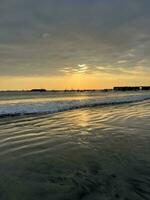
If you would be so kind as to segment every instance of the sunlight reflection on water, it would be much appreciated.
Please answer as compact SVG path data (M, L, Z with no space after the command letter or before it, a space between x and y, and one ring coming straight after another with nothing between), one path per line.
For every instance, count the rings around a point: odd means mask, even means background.
M107 200L119 199L126 200L134 200L150 199L150 195L149 191L150 185L150 137L149 133L150 127L150 100L145 102L122 105L108 106L81 109L54 114L19 117L0 119L0 200L20 199L29 200L45 199L62 200L96 200L100 199Z

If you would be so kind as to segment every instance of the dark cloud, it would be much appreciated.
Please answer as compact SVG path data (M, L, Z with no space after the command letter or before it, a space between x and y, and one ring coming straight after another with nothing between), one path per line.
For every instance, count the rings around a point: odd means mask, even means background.
M88 65L89 73L93 71L97 70L96 66L104 66L107 72L117 71L120 72L120 67L131 69L142 65L144 69L149 68L150 58L149 60L150 48L150 11L149 13L150 2L146 0L125 0L127 1L116 0L61 0L1 0L0 7L0 75L56 75L61 73L66 66L72 68L84 63ZM111 65L113 69L106 68ZM145 62L140 61L145 60Z

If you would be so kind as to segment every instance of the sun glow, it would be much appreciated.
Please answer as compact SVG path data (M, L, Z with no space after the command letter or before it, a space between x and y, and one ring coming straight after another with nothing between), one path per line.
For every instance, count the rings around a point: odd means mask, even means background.
M132 85L130 86L139 85L148 85L149 83L149 77L146 72L142 71L140 67L134 71L127 71L116 74L110 73L104 70L104 67L97 67L97 71L94 72L89 70L91 69L85 64L80 64L74 68L65 67L61 73L61 75L53 76L35 76L31 77L27 76L26 77L22 76L14 76L8 77L10 76L4 77L5 76L0 77L0 90L26 90L34 88L58 89L63 89L61 90L68 89L95 89L112 88L113 86L117 86Z

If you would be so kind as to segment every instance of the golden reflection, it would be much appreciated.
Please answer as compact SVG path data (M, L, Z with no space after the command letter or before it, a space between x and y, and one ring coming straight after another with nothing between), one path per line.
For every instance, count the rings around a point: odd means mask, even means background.
M79 109L78 111L77 109L75 115L73 119L73 124L74 122L76 126L87 127L89 124L91 120L90 114L89 114L88 110L83 109L85 110L80 109L82 110Z

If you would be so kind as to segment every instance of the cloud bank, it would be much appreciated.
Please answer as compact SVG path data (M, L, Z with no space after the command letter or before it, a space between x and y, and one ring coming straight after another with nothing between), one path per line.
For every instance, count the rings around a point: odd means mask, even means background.
M86 73L92 73L98 71L108 73L128 73L140 69L141 71L150 72L149 66L150 62L150 25L150 14L149 9L150 5L150 1L146 0L128 0L124 1L116 0L75 0L18 0L1 0L0 9L0 76L43 76L48 75L50 76L63 74L67 72L71 72L83 66Z

